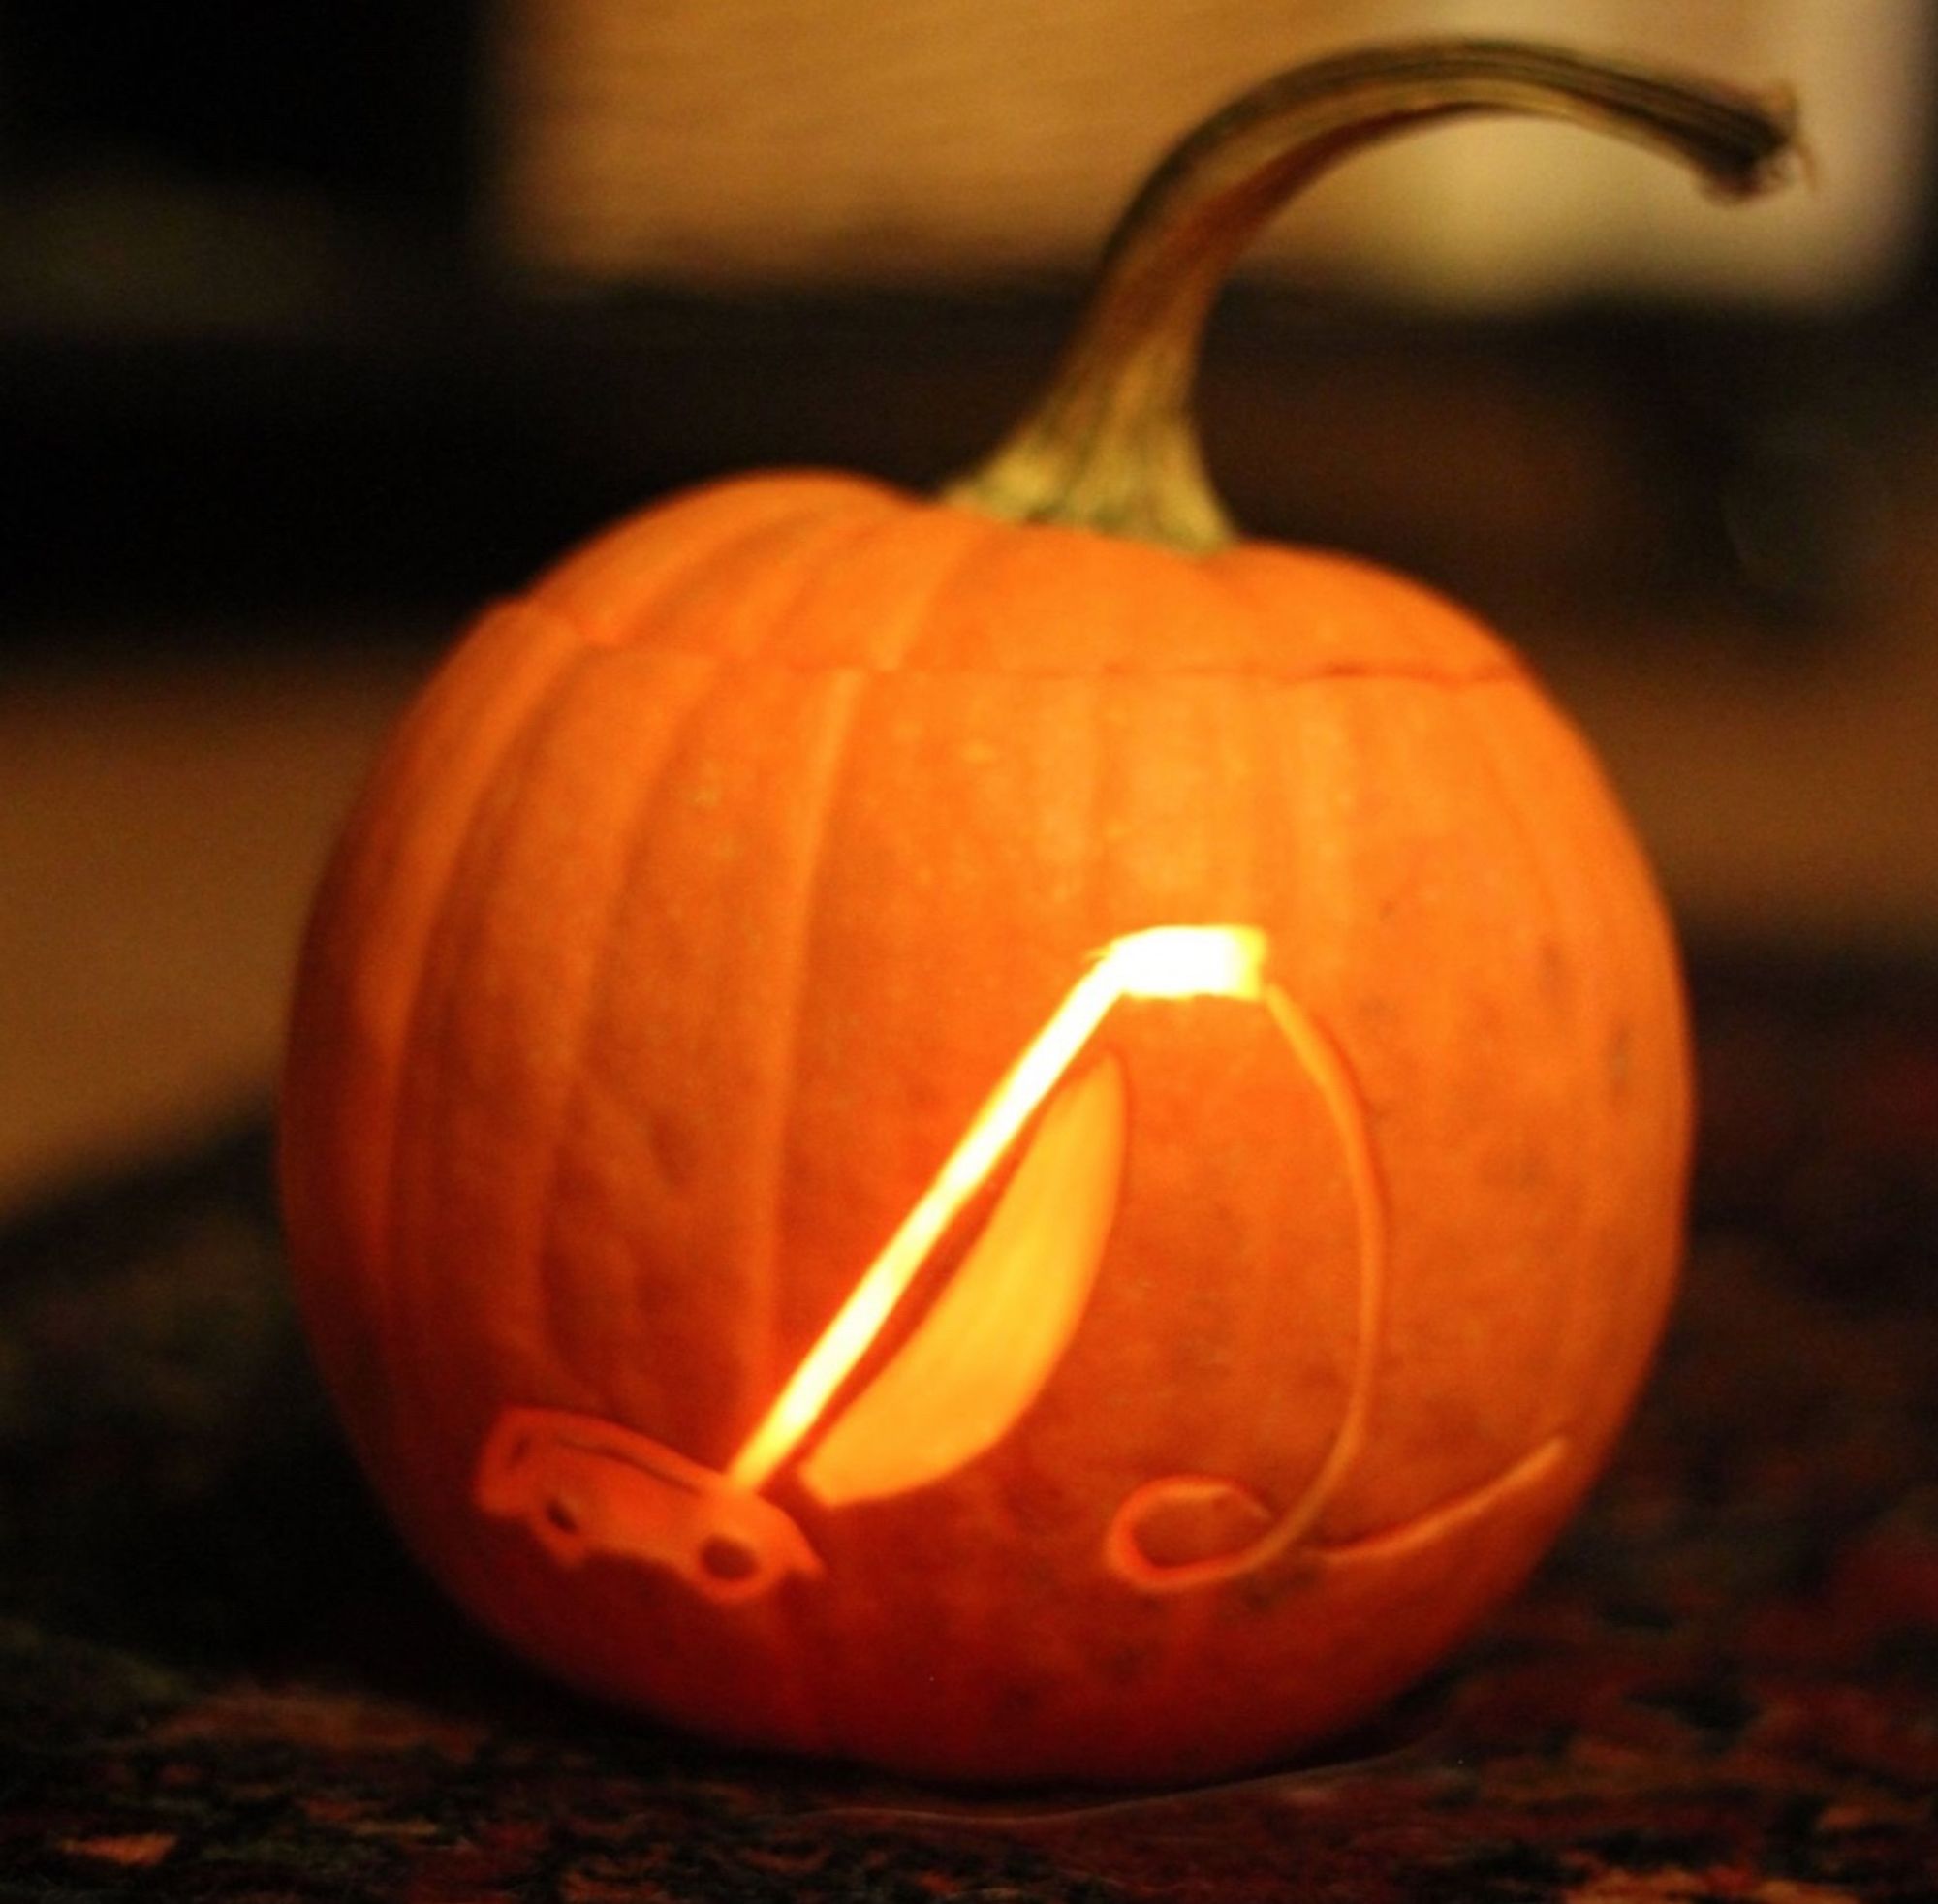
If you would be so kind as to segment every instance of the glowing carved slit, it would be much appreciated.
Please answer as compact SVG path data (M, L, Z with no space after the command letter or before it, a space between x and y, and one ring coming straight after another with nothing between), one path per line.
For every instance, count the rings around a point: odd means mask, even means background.
M1111 942L984 1104L967 1132L800 1365L730 1467L732 1478L748 1488L761 1487L819 1420L837 1389L873 1343L930 1253L1065 1075L1113 1005L1124 998L1258 997L1266 945L1256 928L1159 927Z
M1254 927L1161 926L1109 944L982 1106L968 1129L723 1474L618 1424L564 1411L518 1407L502 1414L482 1451L473 1498L486 1514L521 1521L556 1562L576 1566L596 1553L668 1568L707 1598L733 1603L766 1591L789 1573L816 1574L821 1563L797 1526L761 1492L790 1462L808 1491L830 1507L900 1492L940 1478L997 1442L1042 1389L1082 1319L1118 1201L1125 1142L1126 1096L1120 1066L1108 1056L1073 1079L1072 1070L1113 1005L1125 999L1262 998L1266 936ZM878 1339L942 1238L1027 1135L1028 1140L981 1233L941 1295L895 1355L832 1421L824 1420L835 1396Z
M1051 1100L1039 1130L974 1247L909 1340L797 1466L800 1480L828 1507L901 1493L942 1478L997 1443L1042 1389L1075 1333L1090 1295L1118 1200L1125 1141L1125 1090L1120 1064L1109 1056Z
M1078 1058L1118 1001L1223 997L1263 1005L1319 1093L1340 1146L1355 1213L1359 1291L1358 1335L1346 1404L1327 1452L1306 1491L1276 1515L1250 1488L1214 1476L1174 1475L1144 1483L1121 1504L1107 1533L1103 1561L1125 1583L1160 1594L1208 1586L1249 1571L1303 1539L1363 1444L1385 1293L1386 1216L1360 1095L1342 1059L1317 1025L1263 975L1267 942L1256 927L1161 926L1108 945L992 1092L954 1148L723 1473L617 1424L569 1412L517 1407L501 1414L482 1451L473 1496L484 1512L522 1522L556 1563L573 1567L597 1554L668 1568L704 1597L730 1605L766 1592L789 1574L818 1575L822 1563L794 1520L762 1492L785 1468L828 1508L902 1493L941 1479L997 1443L1042 1390L1082 1320L1119 1200L1128 1117L1121 1066L1109 1055L1074 1077ZM1007 1184L947 1286L885 1365L830 1419L832 1402L875 1345L941 1241L1021 1143ZM1339 1551L1339 1559L1436 1537L1540 1476L1547 1447L1505 1476L1410 1525ZM1164 1529L1183 1521L1216 1529L1212 1558L1168 1559Z

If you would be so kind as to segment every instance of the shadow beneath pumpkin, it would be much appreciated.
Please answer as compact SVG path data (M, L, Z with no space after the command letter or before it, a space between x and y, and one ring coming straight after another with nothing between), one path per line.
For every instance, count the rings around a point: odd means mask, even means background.
M860 1771L855 1776L872 1786L865 1802L846 1801L838 1791L823 1790L814 1816L846 1825L920 1826L928 1828L1027 1835L1132 1823L1201 1827L1227 1811L1266 1799L1296 1804L1345 1779L1400 1775L1415 1763L1423 1777L1448 1763L1450 1707L1468 1664L1458 1659L1396 1700L1366 1725L1333 1737L1321 1749L1267 1765L1254 1774L1203 1783L1151 1788L997 1786L953 1791L918 1785L907 1787L905 1802L880 1796L881 1780Z

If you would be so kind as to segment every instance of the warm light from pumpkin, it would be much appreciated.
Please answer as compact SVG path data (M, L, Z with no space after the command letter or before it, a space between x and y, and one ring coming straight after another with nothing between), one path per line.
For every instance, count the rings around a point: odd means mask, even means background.
M1257 997L1264 937L1242 927L1153 927L1107 947L986 1102L927 1190L881 1252L731 1467L732 1480L749 1490L761 1487L820 1418L833 1392L872 1344L929 1254L1071 1066L1111 1008L1122 998ZM1001 1401L1016 1360L1044 1371L1059 1347L1054 1302L1030 1313L1036 1295L1028 1279L1013 1276L1004 1281L1013 1297L992 1315L987 1343L998 1406L978 1405L973 1386L957 1378L953 1420L962 1450L942 1465L955 1466L1008 1426ZM994 1251L1025 1257L1055 1249L1064 1224L1095 1230L1096 1198L1062 1204L1056 1193L1071 1165L1062 1173L1031 1173L1031 1216L1000 1231ZM853 1485L832 1480L835 1473L857 1469L852 1455L834 1464L825 1452L807 1472L822 1475L836 1491L822 1498L854 1498ZM884 1420L881 1439L895 1442L922 1466L919 1451ZM1055 1134L1099 1121L1073 1111ZM897 1491L878 1482L860 1484L868 1492ZM1108 1142L1090 1153L1115 1156ZM1105 1172L1095 1167L1085 1173L1095 1182Z
M932 1252L1046 1104L1057 1093L982 1232L910 1337L797 1466L807 1491L828 1508L905 1492L945 1477L997 1442L1035 1398L1079 1324L1115 1212L1128 1115L1121 1065L1108 1056L1068 1088L1058 1088L1118 1003L1219 998L1264 1005L1311 1077L1336 1124L1359 1209L1361 1295L1358 1382L1328 1461L1304 1501L1239 1551L1178 1569L1152 1563L1136 1545L1136 1525L1179 1502L1243 1494L1236 1483L1192 1476L1151 1482L1125 1504L1105 1542L1104 1561L1128 1581L1165 1592L1204 1584L1261 1563L1302 1535L1359 1443L1378 1322L1384 1228L1361 1109L1337 1056L1297 1007L1263 976L1268 944L1257 928L1227 925L1151 927L1106 946L1012 1068L722 1476L711 1475L673 1451L587 1422L513 1408L486 1443L476 1490L486 1512L522 1519L558 1553L579 1559L589 1545L673 1566L714 1597L738 1599L819 1564L794 1523L746 1504L801 1447L878 1339ZM726 1573L693 1556L752 1544L744 1562Z
M1690 1115L1684 1010L1671 938L1644 867L1587 752L1499 641L1429 592L1343 559L1240 542L1205 481L1187 403L1198 336L1223 270L1288 192L1359 144L1457 112L1532 110L1631 135L1741 192L1766 181L1787 127L1760 102L1545 48L1439 42L1345 56L1272 80L1187 139L1136 203L1049 394L997 454L934 504L833 476L765 476L672 501L618 527L481 624L410 716L350 826L317 902L293 1021L281 1153L292 1255L317 1352L366 1465L410 1542L455 1596L516 1648L589 1691L718 1734L965 1778L1203 1776L1314 1742L1416 1680L1526 1575L1610 1452L1660 1328L1676 1268Z

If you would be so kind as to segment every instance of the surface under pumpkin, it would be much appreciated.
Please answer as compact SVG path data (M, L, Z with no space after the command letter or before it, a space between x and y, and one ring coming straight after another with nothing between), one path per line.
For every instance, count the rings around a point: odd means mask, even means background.
M672 500L609 531L470 633L404 722L351 820L319 897L297 988L281 1154L291 1252L318 1355L361 1457L409 1543L459 1602L520 1651L587 1690L711 1733L954 1777L1187 1778L1250 1764L1350 1725L1422 1673L1525 1576L1608 1454L1659 1333L1676 1264L1689 1117L1683 1009L1672 941L1642 862L1585 748L1496 639L1426 590L1347 559L1225 539L1173 435L1126 489L1124 460L1175 423L1149 341L1106 321L1053 397L1055 454L1027 431L951 502L921 501L846 476L758 476ZM1608 112L1606 69L1523 48L1442 47L1342 60L1212 143L1216 161L1268 119L1284 151L1355 125L1524 104L1531 81ZM1631 109L1646 134L1722 172L1762 166L1781 133L1744 105L1727 141L1670 86Z

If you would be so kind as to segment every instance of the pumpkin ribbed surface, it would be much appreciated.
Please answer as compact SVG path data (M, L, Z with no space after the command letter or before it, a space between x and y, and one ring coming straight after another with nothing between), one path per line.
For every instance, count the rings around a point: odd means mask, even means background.
M1085 532L1008 528L836 480L763 479L684 500L606 538L482 625L439 675L383 763L328 875L306 956L285 1102L290 1231L317 1343L372 1471L429 1566L510 1640L586 1684L714 1731L959 1773L1203 1771L1324 1731L1413 1675L1529 1565L1602 1456L1653 1345L1675 1257L1687 1091L1673 958L1645 877L1584 750L1487 635L1421 590L1344 562L1258 548L1201 563L1154 549L1082 575L1082 613L1063 613L1066 543L1119 552ZM797 1518L840 1593L790 1585L756 1607L715 1607L670 1575L597 1560L569 1575L471 1499L477 1452L507 1401L620 1421L721 1468L1017 1052L1101 946L1152 925L1226 919L1264 928L1277 980L1349 1057L1391 1238L1369 1348L1351 1184L1315 1086L1237 1004L1201 999L1189 1041L1163 1006L1120 1007L1109 1027L1134 1100L1122 1201L1081 1327L1011 1438L933 1487ZM1108 1511L1155 1475L1230 1475L1267 1504L1296 1499L1332 1448L1361 1352L1372 1356L1360 1442L1304 1545L1202 1603L1138 1594L1097 1565ZM1553 1456L1471 1524L1431 1518L1550 1444Z
M1691 1115L1682 997L1668 927L1638 852L1586 749L1498 640L1429 591L1348 559L1240 540L1206 482L1187 402L1198 339L1223 272L1289 191L1370 140L1464 112L1535 112L1636 138L1741 196L1772 180L1790 134L1783 105L1555 49L1483 40L1348 52L1271 78L1190 134L1134 200L1049 390L989 460L929 503L845 475L761 476L678 497L610 529L472 631L407 718L352 818L317 900L293 1011L281 1159L292 1258L318 1355L362 1458L404 1536L456 1600L533 1661L595 1694L718 1735L965 1779L1176 1779L1232 1770L1323 1740L1420 1676L1525 1576L1604 1462L1660 1331L1675 1270Z

